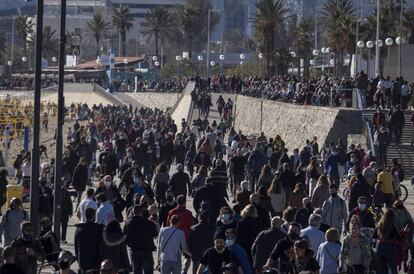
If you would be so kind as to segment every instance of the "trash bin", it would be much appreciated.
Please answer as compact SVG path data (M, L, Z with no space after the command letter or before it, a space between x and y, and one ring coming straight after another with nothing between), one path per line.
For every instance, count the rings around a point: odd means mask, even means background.
M9 207L10 201L13 197L18 198L21 200L22 200L23 192L23 186L21 185L8 185L7 188L6 199L7 197L6 206L8 209Z

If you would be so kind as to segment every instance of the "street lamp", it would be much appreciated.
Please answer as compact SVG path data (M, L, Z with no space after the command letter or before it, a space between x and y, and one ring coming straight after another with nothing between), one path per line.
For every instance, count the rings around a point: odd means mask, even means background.
M213 9L208 9L208 13L207 28L207 54L206 58L207 68L207 78L209 77L209 73L210 51L210 24L211 20L210 18L211 16L211 12L216 12L220 13L221 11Z
M214 67L215 66L215 62L213 61L210 62L211 67Z
M27 57L23 56L21 60L23 61L21 62L26 62L27 61Z
M242 66L244 62L245 56L245 54L241 53L240 56L239 55L241 61L240 62L240 69L242 75Z
M154 65L157 67L161 64L160 63L159 61L155 61Z
M125 65L125 71L126 73L128 63L128 59L126 57L123 61Z
M182 59L183 58L179 55L178 54L175 58L177 62L177 65L176 72L178 78L180 75L180 62Z
M309 61L311 62L309 62L311 66L314 66L315 64L315 60L313 59L311 60Z
M367 65L367 73L368 77L370 76L369 71L370 67L369 62L370 64L371 53L370 55L371 51L371 50L374 46L374 42L370 40L366 42L366 46L368 49Z
M152 59L155 63L158 59L158 57L157 56L153 56Z
M222 55L219 55L220 63L221 74L223 74L223 62L225 58L224 54L220 54Z
M258 55L258 57L260 61L260 67L261 75L263 78L263 60L264 56L263 53L260 52Z
M52 61L55 62L57 62L57 57L52 57Z
M392 38L386 38L385 43L387 46L387 77L389 74L389 62L390 52L390 48L393 44L394 42Z

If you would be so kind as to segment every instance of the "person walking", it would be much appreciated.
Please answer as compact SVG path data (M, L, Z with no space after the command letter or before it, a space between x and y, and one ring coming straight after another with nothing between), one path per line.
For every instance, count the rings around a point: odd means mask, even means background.
M206 250L214 245L214 235L216 230L216 226L210 222L208 212L202 212L198 217L199 223L191 227L188 241L188 247L191 254L191 258L193 265L193 273L196 273L200 263L202 256Z
M338 186L332 183L329 188L330 196L322 205L322 218L321 223L337 229L341 232L343 228L344 224L348 217L348 213L347 206L344 200L338 196Z
M143 205L137 205L133 207L134 215L131 219L127 221L124 227L124 233L126 236L126 241L131 250L131 259L133 267L133 274L140 274L144 272L146 274L152 274L154 269L154 263L153 259L152 252L156 250L154 243L154 239L158 236L158 232L157 227L155 223L149 220L144 218L144 215L146 210Z
M88 208L91 208L95 210L96 211L98 207L96 201L94 200L94 196L95 192L93 188L89 188L86 193L86 195L87 195L85 199L81 201L77 209L77 216L81 223L85 223L86 221L86 217L85 213Z
M191 254L189 250L185 239L185 235L183 231L179 229L180 223L180 217L177 215L172 215L170 221L170 226L162 228L160 232L158 243L158 260L161 274L181 274L182 260L181 256L183 252L188 255Z
M106 227L103 232L103 235L100 249L101 255L102 260L109 259L113 262L113 268L120 274L126 274L131 272L131 268L126 245L127 236L123 233L120 225L117 220L112 220Z
M389 142L389 138L387 133L385 129L386 128L382 126L375 132L374 137L375 145L377 146L379 155L378 158L378 162L381 164L386 165L387 161L387 149Z
M64 183L62 190L61 197L62 195L61 212L61 230L62 228L61 240L63 243L67 243L66 239L67 231L69 220L73 213L73 205L72 200L70 194L68 190L68 184Z
M76 208L78 208L82 198L82 195L85 190L86 186L88 182L88 169L86 165L86 161L87 162L85 157L81 157L79 161L79 162L75 168L72 178L72 184L77 194L77 203Z
M9 246L16 238L20 236L21 232L20 228L22 223L29 220L29 214L21 207L21 203L20 199L16 198L11 198L9 209L4 212L0 225L0 241L2 236L4 233L4 246Z
M95 223L95 210L91 208L87 208L85 211L86 223L80 223L75 225L76 228L75 233L74 243L75 247L75 253L79 266L81 273L85 273L89 270L94 269L99 269L100 264L101 260L100 249L102 238L102 236L104 225Z
M332 274L337 272L339 265L339 258L341 247L342 246L338 243L340 239L339 231L335 228L329 228L324 236L326 241L321 244L320 245L316 255L316 260L318 261L320 268L320 274Z
M101 224L105 226L116 217L115 216L114 210L112 204L108 201L107 200L106 195L103 193L99 193L96 197L98 208L96 212L96 223Z
M184 167L181 163L177 165L177 173L173 174L170 180L169 185L173 192L176 198L180 195L184 195L184 197L187 197L187 193L191 193L191 183L190 178L188 174L184 172Z

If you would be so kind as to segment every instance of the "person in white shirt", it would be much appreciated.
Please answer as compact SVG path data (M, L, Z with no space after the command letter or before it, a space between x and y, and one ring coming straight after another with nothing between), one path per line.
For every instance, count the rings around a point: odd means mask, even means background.
M107 201L106 195L103 193L99 193L96 197L98 208L96 212L96 223L98 224L102 224L105 226L107 226L109 222L110 222L115 219L115 216L113 207L111 203Z
M401 106L402 110L405 110L407 106L407 102L408 103L411 91L407 81L405 81L401 87Z
M98 208L97 204L93 198L94 196L94 189L90 188L86 191L87 197L83 200L80 203L77 209L77 216L80 220L81 223L86 223L86 214L85 216L86 209L91 208L95 210L95 212Z
M306 239L309 243L309 247L314 250L315 254L318 251L320 244L324 242L325 240L325 235L320 229L319 231L319 227L321 223L321 216L317 214L311 214L309 218L309 226L306 228L301 230L300 235L300 237L302 237Z

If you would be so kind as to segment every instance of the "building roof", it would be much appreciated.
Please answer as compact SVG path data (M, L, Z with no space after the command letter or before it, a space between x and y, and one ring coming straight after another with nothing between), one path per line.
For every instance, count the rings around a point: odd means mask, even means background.
M127 59L129 65L133 65L140 62L144 61L144 57L142 56L138 56L140 57L115 57L115 66L124 66L124 60ZM91 60L86 62L78 64L75 68L77 70L78 70L99 69L103 67L105 67L95 61L97 60Z

